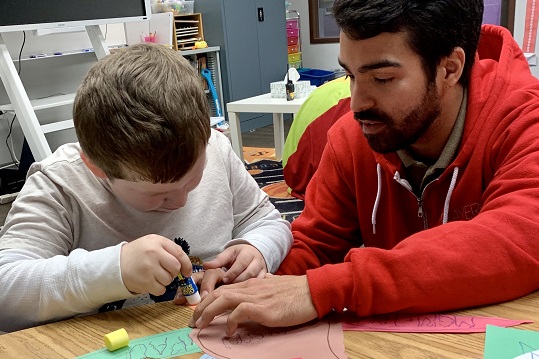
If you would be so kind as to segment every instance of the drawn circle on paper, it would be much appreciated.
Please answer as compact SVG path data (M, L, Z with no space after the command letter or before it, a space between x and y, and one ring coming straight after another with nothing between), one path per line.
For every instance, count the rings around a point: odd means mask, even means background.
M339 323L331 323L327 321L319 321L301 326L285 328L271 328L252 322L240 324L232 337L225 336L226 321L229 316L225 314L218 317L207 327L197 332L196 337L197 343L204 352L220 359L251 359L255 357L259 359L290 358L300 357L304 359L311 358L346 358L344 346L342 330ZM309 345L302 345L298 343L309 343Z

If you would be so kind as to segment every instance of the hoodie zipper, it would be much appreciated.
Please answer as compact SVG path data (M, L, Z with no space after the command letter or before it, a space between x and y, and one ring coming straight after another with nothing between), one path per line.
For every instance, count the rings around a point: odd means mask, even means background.
M419 197L414 193L412 188L408 181L400 177L400 172L396 171L394 176L394 180L398 182L402 186L410 192L416 199L418 203L418 217L423 219L424 229L428 229L428 222L427 217L423 209L423 199L426 188L432 183L438 180L437 178L429 182L424 188L421 194L421 197Z
M435 178L425 185L421 194L421 198L418 198L418 207L419 205L418 212L418 216L423 219L424 229L428 229L429 228L428 223L426 216L424 213L423 209L423 205L424 201L423 200L425 192L428 186L437 181L438 181L438 178Z
M418 203L418 216L419 218L423 218L423 199L421 198L417 198L416 196Z

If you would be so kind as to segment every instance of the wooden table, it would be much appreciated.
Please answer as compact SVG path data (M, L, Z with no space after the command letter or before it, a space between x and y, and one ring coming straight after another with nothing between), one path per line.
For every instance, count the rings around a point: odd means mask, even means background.
M296 114L307 97L297 98L291 101L287 101L286 99L272 98L270 93L252 97L232 102L226 104L230 128L231 141L232 147L237 156L243 161L243 150L240 123L238 113L244 112L263 113L273 113L275 156L279 161L282 157L285 139L284 136L284 130L283 113L289 113Z
M7 334L0 335L0 358L71 358L104 348L103 335L122 327L126 329L131 339L139 338L185 327L192 313L190 308L174 306L171 302L164 302L82 317L41 326ZM392 358L417 359L431 358L466 359L483 357L485 333L465 334L425 334L366 332L352 332L344 331L346 352L349 358ZM486 307L456 312L456 314L485 316L492 316L519 320L532 319L535 323L521 325L515 328L539 331L539 291L514 301ZM181 357L187 359L198 359L203 353L186 355Z

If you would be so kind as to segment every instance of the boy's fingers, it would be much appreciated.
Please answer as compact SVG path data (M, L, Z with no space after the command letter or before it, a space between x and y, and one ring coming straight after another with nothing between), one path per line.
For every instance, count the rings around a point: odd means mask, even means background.
M157 282L154 282L151 286L147 292L153 295L158 296L165 294L166 290L166 286L162 285Z
M210 261L205 262L203 265L204 269L214 269L226 267L234 260L234 256L232 252L226 250L220 254L214 259Z
M263 278L260 273L265 274L265 268L262 267L254 262L252 262L245 268L235 277L234 278L230 277L228 278L229 282L233 282L235 283L244 281L250 278L256 278L254 277ZM226 274L224 278L228 277L233 268L230 269Z
M236 280L237 282L237 277L241 275L246 269L249 265L249 262L242 262L244 261L238 259L234 263L226 272L223 277L222 280L224 284L230 283ZM250 278L249 276L245 275L245 276L244 280Z
M167 252L171 254L180 262L181 268L181 274L185 277L190 277L192 274L192 264L189 258L179 245L170 240L164 240L163 243L163 247ZM179 273L174 273L175 276Z
M212 269L219 268L223 267L222 262L219 258L216 258L210 261L204 262L203 267L206 270Z
M205 272L204 271L201 271L193 273L191 278L192 278L195 283L199 286L199 285L203 279Z
M220 269L214 269L210 270L206 270L204 273L204 276L201 281L199 286L199 290L201 294L205 292L210 294L214 290L217 284L221 282L224 274L224 271Z
M170 280L169 280L167 284L177 276L180 271L182 266L181 264L175 256L170 253L166 251L160 255L159 258L159 263L162 268L168 272L172 279Z
M180 287L179 289L178 287L177 292L173 300L173 303L176 305L182 305L186 303L186 299L181 291Z
M173 281L175 276L171 275L166 269L162 268L155 268L153 274L155 281L164 287L168 285Z

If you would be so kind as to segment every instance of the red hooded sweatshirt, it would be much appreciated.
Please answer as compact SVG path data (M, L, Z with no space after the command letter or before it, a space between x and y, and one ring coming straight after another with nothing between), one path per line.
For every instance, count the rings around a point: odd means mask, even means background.
M507 301L527 294L539 288L539 81L531 74L526 59L509 32L501 27L484 25L468 91L468 103L463 136L455 158L439 178L426 187L420 199L398 181L405 171L397 153L382 155L371 150L351 112L341 118L329 131L327 144L318 169L307 189L305 210L293 223L294 245L279 270L279 274L307 274L312 299L320 318L333 310L341 311L345 308L363 316L400 311L417 313L443 311ZM421 206L423 217L419 216Z

